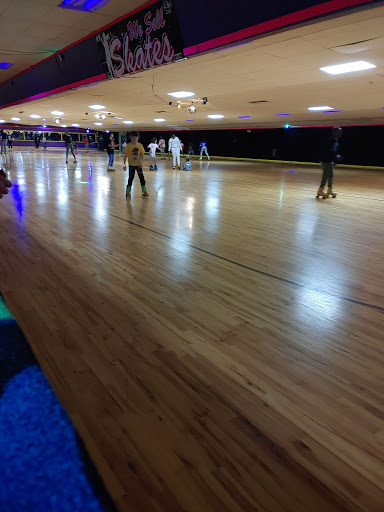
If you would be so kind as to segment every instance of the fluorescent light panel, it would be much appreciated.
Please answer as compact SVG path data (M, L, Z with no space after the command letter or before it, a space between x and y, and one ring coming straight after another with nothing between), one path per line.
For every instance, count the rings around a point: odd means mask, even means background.
M224 118L224 115L217 114L213 114L211 115L207 115L208 118L213 119L217 119Z
M195 95L195 93L186 91L176 91L178 92L167 93L168 95L178 99L183 98L187 98L191 97Z
M64 115L64 112L56 110L50 112L52 113L50 114L58 116Z
M106 107L103 105L96 104L94 105L89 105L88 107L92 109L97 110L105 109Z
M376 65L369 63L365 61L357 61L353 62L341 64L323 67L319 69L329 74L335 75L364 70L376 68Z
M160 123L166 122L166 119L160 118L155 118L154 121Z
M313 107L309 107L308 110L313 111L326 111L335 110L331 107L329 106L317 106Z

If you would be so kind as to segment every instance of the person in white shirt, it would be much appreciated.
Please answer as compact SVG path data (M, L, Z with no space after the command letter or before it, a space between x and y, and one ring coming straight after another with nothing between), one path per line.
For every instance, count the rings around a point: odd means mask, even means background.
M180 170L180 157L181 143L179 138L178 138L174 133L170 139L169 138L168 151L172 152L173 158L173 169L175 169L177 163L177 165Z
M148 146L149 150L149 155L151 159L150 171L151 170L157 171L158 170L156 162L156 149L160 148L159 147L158 143L157 145L157 139L152 137L151 142Z
M161 138L158 143L159 149L161 153L161 159L164 159L165 157L165 153L166 143L164 139L165 138Z

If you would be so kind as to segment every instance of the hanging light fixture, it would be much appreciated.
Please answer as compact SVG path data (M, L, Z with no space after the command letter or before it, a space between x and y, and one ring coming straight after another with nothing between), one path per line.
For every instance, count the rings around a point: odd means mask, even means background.
M197 110L195 106L193 104L187 107L187 112L191 114L192 114L196 113L196 109Z

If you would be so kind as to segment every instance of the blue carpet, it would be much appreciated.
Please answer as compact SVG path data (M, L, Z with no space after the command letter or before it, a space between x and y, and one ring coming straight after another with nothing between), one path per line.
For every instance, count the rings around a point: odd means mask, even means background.
M21 330L0 297L0 512L112 512L116 510L81 440L40 368Z

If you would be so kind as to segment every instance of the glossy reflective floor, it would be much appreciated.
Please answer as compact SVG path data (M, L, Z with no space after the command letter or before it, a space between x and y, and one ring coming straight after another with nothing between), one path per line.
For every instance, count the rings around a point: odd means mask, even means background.
M15 186L0 202L2 224L1 259L3 268L0 289L27 336L43 368L83 437L120 511L190 512L291 511L301 512L384 511L384 262L384 172L338 169L335 187L340 194L336 200L315 200L321 171L315 167L229 162L194 162L192 173L173 171L165 161L157 173L145 171L150 199L142 199L136 177L132 202L125 202L126 173L122 170L121 157L117 157L116 174L106 173L107 155L81 153L77 166L66 166L62 152L16 152L1 158Z

